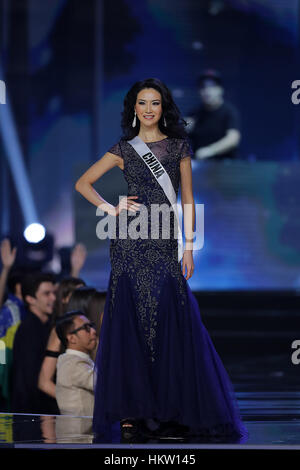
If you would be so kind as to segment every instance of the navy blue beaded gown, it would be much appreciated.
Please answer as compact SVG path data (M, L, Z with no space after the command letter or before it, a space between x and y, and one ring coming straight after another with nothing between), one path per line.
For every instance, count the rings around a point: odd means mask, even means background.
M166 240L160 231L157 239L151 238L151 204L170 204L163 190L144 162L127 141L121 140L108 151L121 157L125 163L123 173L128 185L128 196L138 196L138 201L148 209L148 238L110 238L110 253L111 269L97 355L95 362L95 399L93 427L95 433L103 433L123 418L152 419L160 422L173 421L189 427L191 434L209 436L234 434L245 436L247 431L241 419L232 384L202 320L197 302L182 272L181 262L178 262L177 240L174 236L174 213L170 213L173 236ZM180 161L184 158L191 158L191 150L187 140L167 137L159 142L146 143L167 170L177 196L180 182ZM128 223L140 216L138 212L128 214ZM119 217L116 222L118 235ZM163 222L161 217L159 225Z

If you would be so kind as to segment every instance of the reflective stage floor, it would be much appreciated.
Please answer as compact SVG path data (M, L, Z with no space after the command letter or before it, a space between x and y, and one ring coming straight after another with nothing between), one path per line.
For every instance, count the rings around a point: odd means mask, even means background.
M300 450L300 353L298 362L292 360L295 350L293 345L296 339L300 342L299 319L299 296L295 294L265 294L257 292L253 294L236 295L215 293L201 294L199 302L204 322L233 384L243 420L248 431L248 436L237 441L226 439L205 440L200 438L191 440L142 438L139 442L122 442L118 422L112 433L107 436L94 436L92 432L92 418L57 416L14 415L0 412L0 448L38 449L65 448L131 448L199 448L203 449L224 448L243 449L287 449Z
M18 415L4 414L0 415L0 448L10 447L17 448L74 448L99 447L108 448L129 447L176 447L201 448L224 447L228 448L246 446L250 448L289 448L300 449L300 428L299 403L298 407L298 417L292 417L294 409L288 409L290 405L289 401L299 401L299 396L280 397L278 394L274 395L264 394L265 395L255 399L251 397L251 406L257 407L252 418L248 414L248 419L244 419L249 435L245 438L235 440L218 438L208 439L199 438L188 441L180 438L144 438L131 442L122 441L117 427L109 439L95 437L92 432L92 422L91 418L39 415ZM264 413L260 408L268 406Z
M249 433L247 437L237 440L218 438L211 440L198 437L188 441L177 438L142 438L134 442L124 442L121 437L118 422L109 436L94 436L92 432L92 419L87 417L52 416L48 415L29 415L4 413L0 414L0 448L49 448L122 448L126 447L147 448L231 448L300 449L300 368L292 364L287 365L287 356L280 356L267 357L260 361L258 357L252 359L226 360L226 366L232 378L242 417Z

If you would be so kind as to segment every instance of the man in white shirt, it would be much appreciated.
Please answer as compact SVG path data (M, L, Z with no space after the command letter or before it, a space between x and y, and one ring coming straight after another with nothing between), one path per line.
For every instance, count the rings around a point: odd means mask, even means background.
M97 346L96 326L80 311L72 311L59 318L56 325L56 331L59 338L66 349L65 353L59 356L57 364L56 389L56 398L61 414L80 416L92 416L94 405L94 392L93 381L94 363L90 356Z

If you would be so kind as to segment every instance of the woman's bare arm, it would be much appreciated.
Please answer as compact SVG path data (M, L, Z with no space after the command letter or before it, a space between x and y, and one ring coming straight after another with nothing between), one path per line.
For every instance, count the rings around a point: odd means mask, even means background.
M195 206L192 187L192 175L191 158L183 158L180 163L181 194L181 199L184 218L184 223L185 243L184 252L182 260L182 273L187 281L192 276L194 271L193 250L193 233L195 222Z
M77 181L74 188L79 192L90 202L102 210L110 215L117 216L122 209L133 211L140 205L130 200L139 196L131 196L122 198L120 204L116 207L104 200L91 185L107 172L117 166L123 170L123 162L122 158L107 151L104 156L89 168Z
M213 157L220 154L224 153L238 146L241 139L241 133L236 129L229 129L224 137L217 141L205 147L199 148L195 153L196 158L199 159Z
M77 181L75 185L75 189L80 193L90 202L96 206L101 208L105 212L111 215L115 215L115 207L103 199L91 185L95 182L108 171L117 166L121 167L122 163L122 159L116 155L106 152L104 156L89 168Z
M54 377L56 369L57 359L56 357L45 356L41 368L38 381L38 388L47 394L55 398L56 396L55 392L55 388ZM61 347L61 343L56 333L55 328L53 328L50 334L47 346L47 350L50 350L54 352L60 352Z
M186 241L185 248L188 251L193 249L193 245L192 241L195 222L195 204L193 195L192 180L192 175L191 158L183 158L180 163L181 194L181 201L184 217L184 229L185 237Z
M0 308L3 304L3 301L5 293L6 285L8 276L11 269L15 261L17 249L16 247L12 248L11 247L10 239L6 238L2 240L0 250L1 250L1 254L2 270L0 276Z

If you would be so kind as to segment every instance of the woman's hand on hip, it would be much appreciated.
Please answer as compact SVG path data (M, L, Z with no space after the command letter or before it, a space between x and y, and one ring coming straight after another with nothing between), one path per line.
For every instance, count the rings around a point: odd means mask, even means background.
M115 212L115 216L118 216L123 209L130 211L135 213L139 208L140 204L133 200L131 200L139 197L137 196L124 196L121 200L119 204L115 207L116 211Z

